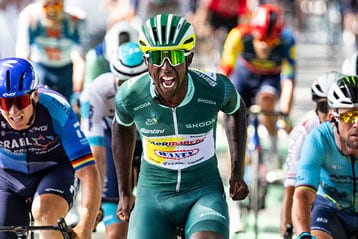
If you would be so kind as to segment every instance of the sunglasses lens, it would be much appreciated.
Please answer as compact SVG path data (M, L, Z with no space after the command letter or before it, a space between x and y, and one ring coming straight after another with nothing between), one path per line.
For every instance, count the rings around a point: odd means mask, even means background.
M63 7L63 3L61 2L57 2L52 4L47 4L43 5L43 9L46 11L50 11L52 9L56 11L61 10Z
M316 110L322 113L327 114L328 112L328 105L327 101L319 101L321 102L317 102L316 106Z
M358 122L358 111L350 111L343 113L338 116L338 118L339 120L344 122L345 123L354 123Z
M17 109L21 110L25 108L31 104L31 96L28 94L22 96L11 98L0 98L0 103L1 109L8 112L13 104L15 105Z
M169 51L150 51L148 56L149 62L149 63L157 66L161 66L164 63L165 59L168 59L169 63L173 66L175 66L185 62L185 54L184 50L173 50Z

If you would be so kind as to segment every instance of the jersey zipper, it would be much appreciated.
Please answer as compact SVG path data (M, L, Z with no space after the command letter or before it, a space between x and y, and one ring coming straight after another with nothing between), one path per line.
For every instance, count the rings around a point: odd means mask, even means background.
M175 134L175 135L178 140L179 134L178 129L178 125L176 112L176 108L172 108L173 122ZM177 179L176 188L176 192L178 192L180 191L181 177L181 168L180 164L178 164L177 173Z

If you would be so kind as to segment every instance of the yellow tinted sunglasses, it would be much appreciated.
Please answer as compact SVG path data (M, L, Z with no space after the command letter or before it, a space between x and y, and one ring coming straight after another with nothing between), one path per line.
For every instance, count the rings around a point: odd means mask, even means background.
M336 119L339 121L343 121L341 122L353 124L354 123L358 123L358 110L354 110L352 111L348 111L340 114L336 114Z

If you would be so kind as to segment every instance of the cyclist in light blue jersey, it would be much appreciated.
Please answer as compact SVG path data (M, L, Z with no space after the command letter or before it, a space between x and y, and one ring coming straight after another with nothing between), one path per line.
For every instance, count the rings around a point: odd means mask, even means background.
M176 239L176 227L182 224L184 228L185 238L210 239L229 239L229 227L228 208L222 181L218 168L215 146L217 118L220 111L224 112L225 126L229 144L231 160L230 195L233 200L243 200L248 194L248 188L243 179L244 159L246 144L246 106L228 78L221 74L190 69L196 38L192 25L182 17L171 14L161 14L148 19L141 28L139 35L139 45L145 55L145 60L148 66L148 73L130 79L122 84L115 97L115 120L113 124L112 144L120 197L117 214L121 220L129 221L128 239L152 239ZM135 205L131 213L133 203L131 189L131 168L135 141L136 127L141 136L143 151L136 196Z
M99 207L100 201L100 186L99 176L88 141L81 129L77 117L64 97L52 90L42 87L38 87L39 80L36 71L30 62L21 58L5 58L0 61L0 130L1 134L0 143L0 200L2 204L0 208L0 226L14 226L29 225L29 213L27 208L26 199L31 198L32 204L31 211L36 225L56 225L58 217L64 217L71 207L78 190L78 183L81 182L81 217L79 223L74 228L75 238L90 239ZM51 230L45 230L40 232L40 239L59 239L63 237L60 232ZM5 233L0 233L0 239L17 239L16 234L12 235Z
M296 185L292 210L292 218L295 230L299 239L307 239L311 238L326 239L350 238L358 233L358 136L358 76L345 76L332 85L327 95L329 106L334 111L330 116L331 122L323 123L311 131L305 141L301 152L300 159L296 174Z
M288 225L292 226L291 211L296 179L296 173L303 144L308 134L321 123L329 121L330 113L329 115L330 109L328 105L327 95L331 85L344 76L343 74L335 71L331 71L323 74L313 81L311 87L311 95L315 107L313 115L295 127L290 134L290 138L288 146L288 151L286 160L287 166L287 171L286 178L284 182L284 193L282 205L280 233L283 237Z

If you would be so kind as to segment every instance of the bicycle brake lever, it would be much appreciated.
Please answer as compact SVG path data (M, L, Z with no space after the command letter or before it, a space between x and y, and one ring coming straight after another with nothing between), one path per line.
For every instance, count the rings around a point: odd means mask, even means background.
M70 239L72 238L70 232L69 227L68 227L66 222L64 218L62 217L60 218L59 218L57 222L58 226L58 227L60 231L63 236L64 239Z

